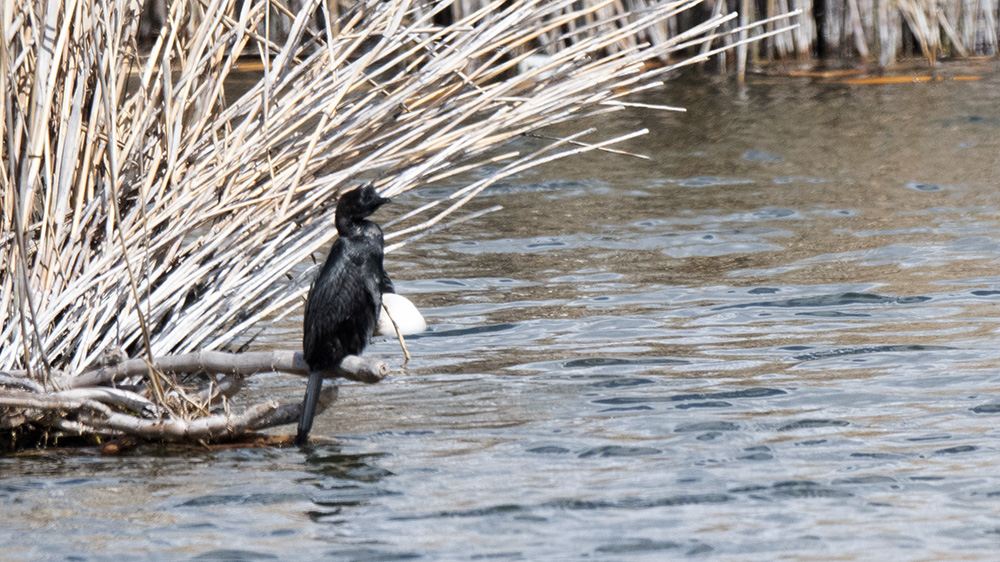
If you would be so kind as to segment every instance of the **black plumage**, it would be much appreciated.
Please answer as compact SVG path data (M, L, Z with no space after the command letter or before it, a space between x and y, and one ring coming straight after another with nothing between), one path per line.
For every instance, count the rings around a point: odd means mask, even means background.
M394 283L392 281L387 272L383 268L383 274L382 279L380 285L380 291L382 294L391 293L395 293Z
M308 440L323 380L323 373L337 366L346 355L359 355L366 346L374 331L381 307L382 285L389 281L383 269L384 239L379 225L365 219L390 200L379 196L370 184L342 194L336 210L335 221L338 237L309 292L306 303L304 321L303 351L310 373L295 443L301 446Z

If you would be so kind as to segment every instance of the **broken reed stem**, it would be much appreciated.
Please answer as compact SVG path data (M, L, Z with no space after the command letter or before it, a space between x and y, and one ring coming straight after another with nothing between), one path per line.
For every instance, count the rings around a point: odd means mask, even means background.
M385 314L392 324L399 343L404 354L404 365L410 361L411 357L406 346L404 338L397 323L392 317L388 309L382 303L381 308L381 314Z

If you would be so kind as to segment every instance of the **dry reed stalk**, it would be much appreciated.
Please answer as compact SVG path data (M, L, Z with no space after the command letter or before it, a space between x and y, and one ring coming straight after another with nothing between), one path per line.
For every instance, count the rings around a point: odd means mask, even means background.
M795 39L796 51L796 55L802 59L807 59L811 57L814 46L817 40L817 32L815 20L815 16L813 13L813 2L810 0L792 0L791 7L793 12L797 12L801 15L796 19L799 25L793 29L793 35Z
M917 40L924 58L932 64L937 58L940 47L940 37L935 26L936 20L936 2L927 2L923 0L899 0L898 5L903 17Z
M386 235L390 239L435 227L489 185L550 160L606 148L641 132L600 141L584 140L583 133L554 141L533 153L496 155L497 147L543 127L627 106L621 98L655 85L663 73L722 52L718 47L685 59L687 50L743 32L742 45L768 34L746 35L755 26L721 29L735 14L717 14L677 35L666 35L667 22L699 5L700 0L644 4L632 13L618 0L581 4L572 0L498 0L462 5L452 25L436 26L433 15L453 5L402 0L364 0L338 13L325 7L329 24L318 30L311 19L321 0L308 2L291 18L285 42L270 41L271 1L210 0L172 2L164 26L146 54L136 49L139 3L128 0L36 4L23 0L0 5L3 158L0 305L0 370L19 370L47 393L66 386L64 378L39 373L83 374L108 350L123 349L143 359L137 373L146 370L162 425L126 424L105 400L65 398L63 410L81 413L74 420L37 414L34 423L99 433L220 437L219 427L259 427L259 420L285 420L268 406L248 417L207 416L207 402L192 399L171 374L156 375L165 355L224 348L274 316L287 314L301 306L312 271L295 271L333 237L333 203L344 190L368 181L389 197L463 170L500 165L491 175L405 219L412 225ZM241 56L259 56L265 68L263 77L243 94L226 96L227 80ZM509 70L538 45L560 45L543 68L512 76ZM39 400L45 394L2 383L0 392L17 387L18 396ZM656 71L643 72L647 62L669 60ZM770 35L789 33L788 26L771 30Z
M748 31L744 29L739 35L741 43L736 52L737 64L737 78L740 83L744 83L747 66L748 47L744 42L748 37ZM751 2L748 0L740 0L740 17L739 22L741 27L744 27L749 23L751 15ZM719 1L718 8L721 10L723 4Z
M891 10L886 2L879 2L877 15L879 30L879 63L883 66L888 66L895 61L902 46L902 14L897 10Z
M848 11L850 19L852 34L854 36L856 49L860 58L863 63L867 62L869 58L869 53L867 45L865 31L861 19L860 11L857 0L848 0Z

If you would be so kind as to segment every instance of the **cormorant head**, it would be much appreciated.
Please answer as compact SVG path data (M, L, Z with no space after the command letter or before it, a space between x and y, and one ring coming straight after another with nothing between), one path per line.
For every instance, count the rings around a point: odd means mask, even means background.
M336 211L336 222L339 230L342 224L346 226L357 223L374 213L377 209L392 200L380 196L371 184L367 184L341 195Z

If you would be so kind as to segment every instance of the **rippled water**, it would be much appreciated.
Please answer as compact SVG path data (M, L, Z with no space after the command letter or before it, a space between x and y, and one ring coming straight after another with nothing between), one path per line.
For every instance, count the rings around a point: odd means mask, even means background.
M343 385L339 407L318 419L313 433L338 439L309 450L237 450L180 455L149 448L115 459L89 452L0 459L0 536L4 560L109 560L129 552L134 559L261 560L660 560L682 558L737 560L995 560L1000 546L1000 344L1000 190L1000 76L990 71L981 81L855 86L759 77L746 86L685 77L643 101L687 106L686 115L627 111L592 124L608 134L647 125L653 133L627 147L654 156L650 162L600 154L538 170L485 193L476 206L504 205L506 210L408 245L386 259L399 287L426 311L432 331L407 341L414 361L379 386ZM255 380L254 398L299 399L304 381L276 375ZM412 193L378 215L382 220L463 184L461 180ZM261 346L297 346L299 318L271 326ZM383 340L369 351L400 363L398 344ZM945 66L943 76L970 70Z

